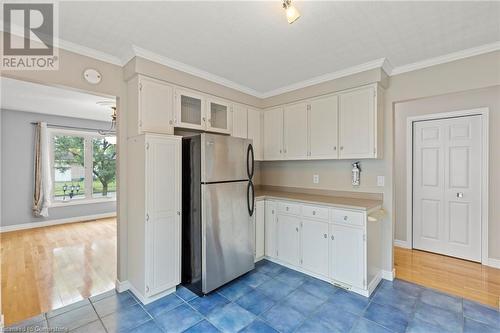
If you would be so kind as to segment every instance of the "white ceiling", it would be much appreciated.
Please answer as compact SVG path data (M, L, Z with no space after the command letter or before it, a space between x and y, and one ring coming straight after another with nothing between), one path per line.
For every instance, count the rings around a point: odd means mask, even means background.
M179 2L139 2L121 1L99 2L61 2L59 10L59 33L62 40L102 52L122 61L130 60L133 45L154 58L164 57L180 66L227 83L258 96L270 95L282 91L285 87L320 76L386 58L393 67L399 67L460 51L500 42L500 2L344 2L294 1L303 16L292 25L287 24L280 0L271 1Z
M2 77L0 80L1 92L0 105L1 109L41 113L55 115L103 121L110 122L112 110L108 107L98 105L97 102L102 102L115 103L115 99L103 97L61 88L37 84L29 82L11 79Z

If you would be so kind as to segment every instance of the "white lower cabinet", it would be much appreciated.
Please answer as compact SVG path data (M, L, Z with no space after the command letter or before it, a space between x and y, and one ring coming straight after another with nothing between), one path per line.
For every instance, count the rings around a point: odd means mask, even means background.
M368 213L364 210L328 208L329 207L273 199L265 201L265 256L285 265L368 297L381 279L381 254L380 243L381 225L380 221L374 221L368 222Z
M255 259L258 260L265 256L265 202L262 200L256 201L256 202L254 215L255 223Z
M180 283L181 237L181 185L181 137L169 135L161 135L146 134L129 138L129 153L134 157L129 165L128 198L128 247L129 251L128 260L128 280L135 295L145 304L153 301L158 298L175 290L176 285Z
M364 229L335 224L331 224L330 227L330 277L336 282L350 286L353 286L361 289L365 289L365 257L364 234Z
M328 253L329 243L328 239L329 231L329 226L328 222L309 220L304 219L302 223L302 267L307 270L325 277L328 277L329 271L328 269L329 265L329 251Z
M300 264L300 229L301 221L299 217L287 215L283 215L279 214L277 218L277 258L289 264L297 266Z
M272 258L277 257L277 234L276 211L276 201L265 200L265 255Z

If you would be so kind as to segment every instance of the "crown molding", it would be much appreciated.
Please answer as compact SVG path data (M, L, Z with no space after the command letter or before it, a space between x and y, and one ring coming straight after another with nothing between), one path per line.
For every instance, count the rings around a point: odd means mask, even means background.
M432 58L405 65L395 67L390 72L386 72L391 76L401 74L425 68L454 61L471 57L500 50L500 41L492 43L483 45L476 47L463 50Z
M122 67L124 64L120 58L114 56L107 53L103 52L90 48L74 43L66 41L67 40L58 39L57 45L61 49L75 53L92 58L98 60L115 65Z
M227 79L195 67L160 55L134 45L132 45L133 52L135 56L147 59L169 67L207 80L227 87L262 99L262 93L250 88Z

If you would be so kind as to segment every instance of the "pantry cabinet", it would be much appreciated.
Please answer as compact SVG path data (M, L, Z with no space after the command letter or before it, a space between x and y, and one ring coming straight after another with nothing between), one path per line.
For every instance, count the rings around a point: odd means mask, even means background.
M132 286L133 293L145 304L174 291L176 286L180 283L181 245L181 137L169 135L161 135L145 134L128 139L129 153L134 157L129 165L128 198L128 244L129 253L134 254L128 256L128 280Z
M333 95L312 100L309 105L308 119L309 129L309 152L308 157L311 159L338 159L338 95Z
M136 75L127 82L127 87L129 99L128 126L128 135L133 136L145 133L154 133L173 134L174 130L173 93L173 87L164 82L140 75Z
M283 107L271 108L273 109L264 110L263 129L264 127L264 160L278 160L282 159L283 149Z
M307 144L308 140L307 121L307 114L308 104L304 102L285 106L283 116L283 133L284 137L283 148L283 158L288 160L303 159L307 159Z

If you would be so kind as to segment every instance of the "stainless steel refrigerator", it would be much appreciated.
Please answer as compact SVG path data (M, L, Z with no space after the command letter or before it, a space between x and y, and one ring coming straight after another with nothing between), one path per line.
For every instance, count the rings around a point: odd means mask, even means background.
M254 268L254 228L252 215L254 211L254 189L252 181L254 170L254 161L252 140L206 133L183 138L182 149L182 197L183 201L182 218L182 284L198 294L206 294L249 271Z

